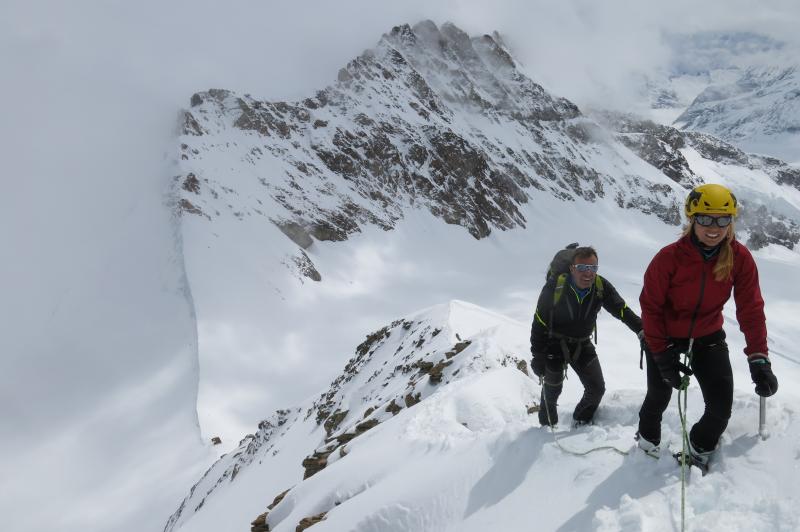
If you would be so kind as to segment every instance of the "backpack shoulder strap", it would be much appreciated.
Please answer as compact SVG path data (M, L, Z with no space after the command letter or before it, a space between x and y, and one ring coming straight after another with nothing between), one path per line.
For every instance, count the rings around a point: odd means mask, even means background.
M552 329L554 312L556 307L562 296L565 286L567 283L567 273L562 273L555 279L555 283L553 295L553 304L550 311L548 330L548 335L551 339L553 336L553 331Z
M562 296L567 279L567 273L561 273L556 280L553 297L553 308L555 308Z
M598 298L602 301L604 293L604 285L601 276L597 275L595 277L595 281L594 283Z

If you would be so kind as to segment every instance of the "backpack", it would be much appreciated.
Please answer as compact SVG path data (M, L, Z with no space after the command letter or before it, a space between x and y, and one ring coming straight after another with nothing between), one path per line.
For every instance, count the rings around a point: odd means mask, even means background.
M575 242L568 245L563 249L558 251L553 258L546 273L546 281L549 281L551 278L559 276L560 274L569 272L569 267L572 263L576 249L579 247L579 243Z
M569 267L572 265L576 249L579 247L579 243L573 242L557 252L551 261L546 274L546 281L556 278L556 284L553 299L553 308L557 305L561 297L570 272ZM598 274L595 278L595 288L598 297L602 300L603 296L603 283L601 278Z

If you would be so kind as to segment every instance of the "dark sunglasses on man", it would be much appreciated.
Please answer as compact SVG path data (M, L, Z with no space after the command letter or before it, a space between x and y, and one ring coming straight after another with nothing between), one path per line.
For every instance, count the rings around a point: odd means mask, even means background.
M598 265L586 264L575 264L574 266L577 271L580 272L591 272L595 273L597 272L599 267Z
M704 227L709 227L713 225L716 225L721 228L727 227L732 221L732 216L728 215L721 216L715 217L708 215L701 215L699 214L694 216L695 222Z

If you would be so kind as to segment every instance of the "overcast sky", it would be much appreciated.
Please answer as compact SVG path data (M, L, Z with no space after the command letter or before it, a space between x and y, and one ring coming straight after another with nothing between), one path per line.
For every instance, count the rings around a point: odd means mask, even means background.
M298 96L330 82L343 64L369 46L394 25L430 18L439 23L450 20L472 34L498 30L518 47L517 52L533 71L555 78L558 73L576 81L587 75L613 80L622 68L647 68L666 59L660 40L660 31L754 30L793 40L800 10L792 0L751 1L747 0L636 2L579 0L561 2L520 0L489 3L471 0L455 0L437 3L415 0L400 3L367 1L333 2L288 2L236 0L230 2L188 1L156 2L29 2L13 0L2 3L2 53L14 68L9 79L33 83L45 71L79 75L76 81L103 87L117 78L119 85L153 98L187 100L187 93L216 85L271 98Z

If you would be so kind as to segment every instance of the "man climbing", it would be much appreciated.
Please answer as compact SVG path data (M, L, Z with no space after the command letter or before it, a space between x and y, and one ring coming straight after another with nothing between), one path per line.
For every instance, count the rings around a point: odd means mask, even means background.
M568 365L575 371L584 387L584 393L573 413L574 426L590 423L605 391L605 385L601 367L591 336L596 327L596 319L601 307L623 322L641 338L642 321L625 303L613 286L604 278L598 275L598 254L592 247L575 247L569 261L568 271L551 273L539 297L531 332L532 371L542 380L542 389L539 421L542 426L555 426L558 421L557 404Z

